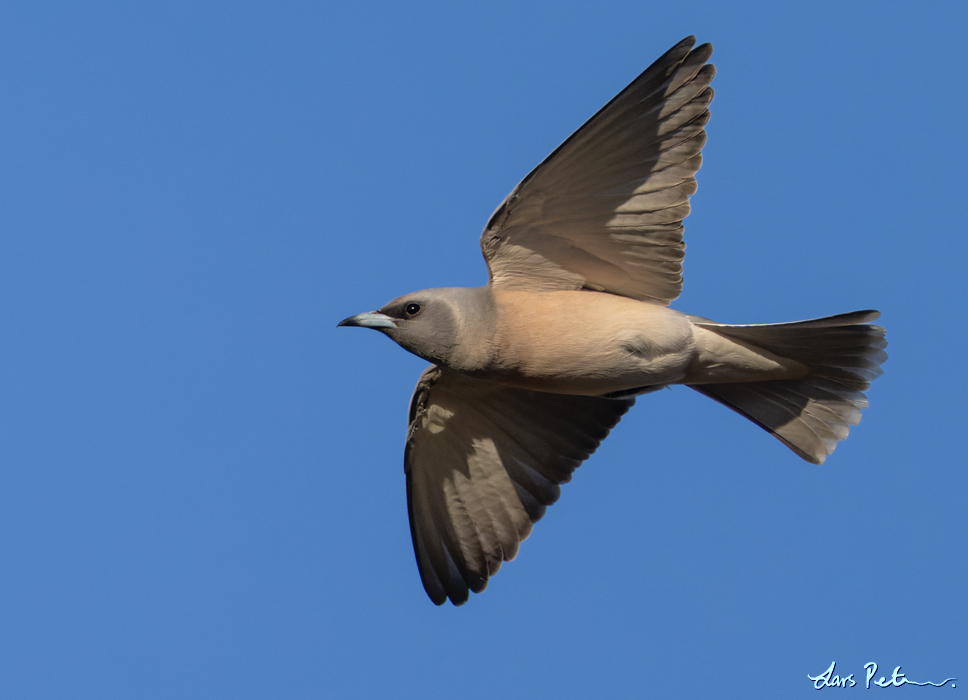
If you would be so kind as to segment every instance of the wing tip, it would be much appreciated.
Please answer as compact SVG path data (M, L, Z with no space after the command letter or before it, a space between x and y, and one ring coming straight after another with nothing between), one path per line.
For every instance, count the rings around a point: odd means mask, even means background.
M704 62L712 56L713 52L713 44L706 42L692 49L691 54L697 57L701 57ZM695 41L695 37L691 38Z

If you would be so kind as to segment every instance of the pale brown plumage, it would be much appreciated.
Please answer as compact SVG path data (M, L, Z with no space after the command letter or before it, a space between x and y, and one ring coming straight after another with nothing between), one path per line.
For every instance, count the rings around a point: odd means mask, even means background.
M685 384L721 402L762 426L807 461L820 464L859 419L867 388L886 358L884 330L871 324L878 312L863 311L809 321L769 325L727 325L680 313L666 306L681 292L682 220L689 212L712 95L711 47L689 37L673 47L570 137L519 184L491 216L480 241L491 279L486 287L424 290L398 298L376 311L351 317L339 324L377 328L406 349L434 363L421 377L411 402L405 457L410 523L416 557L424 587L434 603L465 603L470 591L480 592L504 560L509 560L574 471L597 447L639 395L672 384Z

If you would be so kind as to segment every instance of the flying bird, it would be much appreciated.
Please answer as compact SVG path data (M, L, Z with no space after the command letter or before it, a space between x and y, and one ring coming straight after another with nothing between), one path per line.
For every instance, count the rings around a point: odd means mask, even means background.
M871 309L800 322L763 325L728 325L673 310L667 305L682 292L683 220L690 211L713 92L712 47L688 37L673 47L585 123L518 184L490 217L480 241L490 278L484 287L427 289L399 297L376 311L351 316L338 325L374 328L433 365L423 372L411 400L404 460L412 541L423 586L434 604L462 604L509 560L579 465L590 456L638 396L676 383L691 387L754 421L809 463L821 464L868 406L864 393L886 359L884 329L870 323L880 315Z

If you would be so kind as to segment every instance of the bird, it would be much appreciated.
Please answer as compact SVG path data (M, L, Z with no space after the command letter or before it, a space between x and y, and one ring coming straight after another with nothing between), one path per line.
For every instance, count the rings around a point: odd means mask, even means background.
M561 144L512 190L490 217L479 240L490 276L484 287L427 289L398 297L377 310L348 317L337 325L375 329L430 364L420 377L410 403L404 457L409 520L415 557L424 589L434 604L464 604L471 592L480 593L505 561L511 561L534 525L560 496L560 487L597 448L639 396L680 383L727 406L765 429L808 463L821 464L860 419L870 382L881 374L887 340L876 310L858 311L804 321L761 325L729 325L671 309L682 288L683 220L690 212L713 93L712 47L689 36L672 47Z

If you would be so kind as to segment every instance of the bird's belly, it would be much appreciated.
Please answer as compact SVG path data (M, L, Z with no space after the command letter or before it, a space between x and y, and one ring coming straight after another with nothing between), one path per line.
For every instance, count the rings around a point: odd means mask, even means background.
M562 291L537 294L504 292L500 307L507 310L498 321L493 360L479 375L506 384L545 392L583 395L601 395L680 382L695 353L692 325L684 315L668 308L613 295L587 291Z

